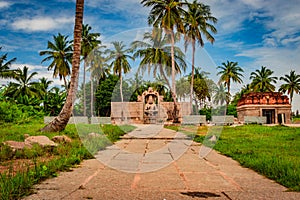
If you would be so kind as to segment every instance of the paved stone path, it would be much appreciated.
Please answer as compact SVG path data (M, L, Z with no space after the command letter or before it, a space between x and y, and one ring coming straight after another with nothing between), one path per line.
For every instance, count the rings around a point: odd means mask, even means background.
M95 159L85 161L71 172L63 172L58 177L47 180L35 187L35 194L25 198L26 200L49 199L66 199L70 200L85 199L97 199L101 200L112 199L125 200L138 199L145 200L206 199L239 199L243 200L248 199L300 199L300 193L292 192L287 192L286 188L260 175L249 169L243 168L235 161L230 158L221 155L215 151L211 151L205 158L200 158L199 153L201 146L189 140L182 134L166 129L158 125L140 125L137 129L124 137L114 145L98 153Z

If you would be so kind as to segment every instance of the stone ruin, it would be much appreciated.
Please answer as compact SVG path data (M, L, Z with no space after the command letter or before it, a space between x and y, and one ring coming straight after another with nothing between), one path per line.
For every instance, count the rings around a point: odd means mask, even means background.
M111 117L112 123L116 124L129 123L140 123L148 124L165 123L169 121L171 122L173 119L172 113L174 108L174 102L164 102L163 97L156 91L151 87L149 87L148 90L143 92L141 96L139 94L137 102L111 102ZM187 102L179 102L178 105L179 114L178 115L180 123L183 115L190 115L190 104Z

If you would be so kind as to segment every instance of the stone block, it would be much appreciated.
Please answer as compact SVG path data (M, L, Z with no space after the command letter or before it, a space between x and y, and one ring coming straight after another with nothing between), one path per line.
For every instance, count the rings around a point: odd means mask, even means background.
M258 124L266 124L267 122L267 118L264 116L260 117L254 116L244 116L244 123L247 124L255 123Z
M111 124L111 118L109 117L91 117L91 124Z
M230 125L234 124L234 116L232 115L228 115L224 116L212 116L212 123L216 125Z
M185 125L197 125L206 124L206 116L204 115L184 115L182 118L182 123L180 124Z

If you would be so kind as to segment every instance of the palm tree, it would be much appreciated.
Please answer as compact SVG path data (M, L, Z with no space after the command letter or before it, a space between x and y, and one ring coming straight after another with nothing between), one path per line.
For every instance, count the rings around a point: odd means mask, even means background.
M57 117L52 120L54 121L51 122L43 128L42 127L41 131L52 132L56 132L64 130L71 116L75 99L78 85L79 70L80 64L81 44L82 24L83 18L84 0L76 0L76 5L74 33L74 49L72 61L72 69L71 82L66 101L61 111Z
M13 78L14 76L14 72L15 72L14 70L10 70L9 66L10 67L12 63L16 61L16 58L14 58L6 62L5 62L7 59L7 54L5 54L0 56L0 78ZM0 47L0 51L2 48L3 47Z
M213 44L215 40L214 38L209 31L213 33L217 33L217 32L216 28L212 25L216 23L217 23L217 19L211 15L210 8L209 6L198 2L199 1L195 0L191 3L187 3L188 9L188 10L185 14L184 19L185 37L184 35L185 43L185 50L187 50L188 45L191 44L192 46L192 69L191 76L190 95L190 99L191 113L193 109L192 106L192 101L194 77L195 60L196 44L196 40L200 46L203 47L204 43L202 33L206 38L207 40ZM211 21L213 24L210 24Z
M89 55L89 59L91 60L90 68L87 70L91 72L90 78L91 86L90 90L91 94L91 109L90 107L91 114L93 117L94 109L93 111L94 97L94 81L99 82L99 80L104 78L110 73L110 69L108 63L107 65L108 59L108 57L104 56L104 52L103 52L98 49L103 48L105 48L105 46L101 46L96 50L95 50Z
M178 32L184 33L184 27L182 17L184 14L184 9L182 8L184 3L180 0L142 0L140 3L147 7L152 7L150 13L148 17L148 24L157 27L163 28L166 34L170 36L171 40L171 52L172 85L171 89L172 95L174 99L175 105L176 107L176 97L175 76L176 72L175 63L175 54L174 50L175 40L175 36L174 29L176 28Z
M48 44L47 49L50 49L48 50L42 51L39 53L41 56L46 55L48 56L42 60L42 63L46 61L51 61L50 65L48 66L48 70L54 70L53 72L53 76L54 78L58 76L59 76L60 80L64 79L64 84L66 88L68 88L67 83L66 76L70 75L70 65L72 57L73 51L71 42L68 40L68 36L64 36L59 33L57 36L53 36L54 42L55 43L48 41Z
M38 74L37 72L34 72L30 74L28 70L28 67L24 66L23 69L18 68L15 72L15 78L14 76L15 82L10 82L4 94L6 96L7 96L11 97L15 99L22 96L28 96L29 98L33 97L37 97L39 93L37 85L38 85L38 83L33 81L32 80L34 76Z
M275 91L275 85L271 84L273 83L277 83L277 77L273 77L272 74L275 73L271 70L263 66L262 66L260 70L256 70L256 71L251 73L250 76L250 80L252 80L251 84L251 88L256 92L271 92Z
M295 73L295 71L291 69L290 74L287 74L282 77L280 77L280 80L284 81L285 83L281 85L279 91L284 93L287 92L290 96L290 103L292 104L293 97L294 93L299 94L300 92L300 75Z
M83 57L84 62L83 77L83 115L86 116L86 84L85 86L86 80L86 72L87 66L89 63L87 59L88 55L93 51L93 49L97 47L101 42L101 41L97 39L100 37L100 33L90 33L92 27L87 24L85 26L83 23L82 31L82 35L81 54Z
M148 68L149 75L152 68L153 72L153 75L155 78L158 70L160 74L164 79L171 92L172 88L169 81L170 80L166 77L171 75L172 71L170 67L172 60L170 52L171 47L168 44L168 40L167 35L163 35L162 29L154 28L151 33L147 32L144 34L143 41L134 41L131 45L133 50L137 50L136 51L133 56L135 57L139 57L142 59L139 67L138 72L142 71L142 74ZM175 65L175 70L176 74L181 73L181 69L185 72L186 64L184 59L184 55L179 47L174 47Z
M223 104L228 102L228 99L230 99L230 97L226 91L226 88L223 83L219 84L218 85L215 89L213 97L213 103L219 105L223 105Z
M133 57L127 53L129 53L133 50L129 49L125 49L126 46L122 43L124 42L115 42L117 41L113 42L112 43L114 47L114 50L109 50L109 55L108 60L112 60L110 66L113 70L113 72L114 74L119 76L120 84L120 92L121 102L123 102L122 82L123 82L122 77L122 73L126 74L127 73L130 71L131 67L131 66L128 61L128 59L134 60L134 57Z
M241 78L243 76L242 72L244 72L242 68L238 66L238 62L231 62L227 61L227 63L222 63L222 66L219 66L216 68L221 70L216 74L221 76L219 80L219 84L223 82L225 85L223 86L227 87L227 94L228 98L226 100L226 107L228 107L230 100L231 93L230 95L230 93L231 81L241 83L243 82Z

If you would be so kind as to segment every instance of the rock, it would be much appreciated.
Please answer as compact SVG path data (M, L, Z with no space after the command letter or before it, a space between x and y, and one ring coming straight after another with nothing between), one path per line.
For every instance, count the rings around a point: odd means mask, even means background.
M52 138L52 142L53 141L57 143L70 143L73 141L67 136L63 135L61 136L55 136Z
M94 138L100 137L100 135L96 133L93 132L87 135L89 136L87 137Z
M43 147L48 146L54 147L58 145L59 144L57 144L51 140L46 136L31 136L25 139L25 144L31 144L29 145L37 144Z
M2 143L8 146L14 151L19 150L23 150L25 148L32 148L32 145L31 144L27 144L24 142L10 141L6 141Z

